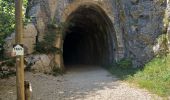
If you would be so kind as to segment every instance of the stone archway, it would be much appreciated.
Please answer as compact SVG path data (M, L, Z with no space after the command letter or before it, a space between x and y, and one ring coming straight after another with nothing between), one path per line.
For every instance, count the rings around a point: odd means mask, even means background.
M66 16L62 17L66 19L62 20L66 25L62 30L62 34L63 40L61 40L61 36L60 35L60 40L58 39L60 42L59 47L62 49L63 53L62 55L56 55L56 59L55 59L57 63L60 63L61 68L64 68L64 64L89 64L102 65L109 64L113 62L113 60L117 59L117 53L118 45L116 33L114 29L113 22L102 8L96 4L89 3L85 3L78 6L73 9L72 10L66 18Z

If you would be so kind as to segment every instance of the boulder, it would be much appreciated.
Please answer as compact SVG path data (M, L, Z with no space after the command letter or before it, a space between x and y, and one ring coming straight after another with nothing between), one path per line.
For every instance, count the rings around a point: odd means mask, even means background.
M27 63L27 68L28 68L36 72L47 72L48 73L52 71L52 66L51 68L52 64L51 66L53 59L52 61L53 57L52 56L43 54L39 54L35 55L31 55L25 58L25 60Z

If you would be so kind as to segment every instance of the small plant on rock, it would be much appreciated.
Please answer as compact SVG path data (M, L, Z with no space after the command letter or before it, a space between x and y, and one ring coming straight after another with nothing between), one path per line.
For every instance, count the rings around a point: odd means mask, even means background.
M117 66L123 69L127 69L132 67L133 65L132 64L132 60L127 58L123 58L125 59L122 59L116 63Z
M58 65L57 65L53 67L53 70L52 75L56 76L61 75L63 75L64 71L58 67L60 66Z
M57 54L61 52L60 48L55 47L55 42L57 37L58 36L56 35L61 33L57 32L58 29L59 31L61 27L64 27L62 26L58 26L54 24L49 24L48 27L48 31L45 35L43 39L45 40L37 42L35 48L36 52L46 54L53 53L57 53Z

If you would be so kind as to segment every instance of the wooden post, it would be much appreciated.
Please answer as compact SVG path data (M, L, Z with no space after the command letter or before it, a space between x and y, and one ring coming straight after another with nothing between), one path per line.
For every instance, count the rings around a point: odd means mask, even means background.
M16 77L17 93L17 100L25 100L24 85L24 56L17 56L16 59L16 70L17 68ZM16 38L15 40L16 44L20 44L22 43L23 33L23 29L22 14L22 0L15 0L15 30L16 34L15 38Z
M32 89L31 84L29 81L25 81L25 100L31 100Z

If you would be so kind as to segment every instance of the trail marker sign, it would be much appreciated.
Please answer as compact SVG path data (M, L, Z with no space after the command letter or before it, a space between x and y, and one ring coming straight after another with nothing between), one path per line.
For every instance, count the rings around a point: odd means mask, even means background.
M17 45L13 45L13 54L16 56L23 56L24 54L24 49L22 44L15 44Z

